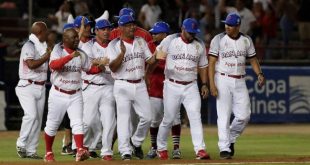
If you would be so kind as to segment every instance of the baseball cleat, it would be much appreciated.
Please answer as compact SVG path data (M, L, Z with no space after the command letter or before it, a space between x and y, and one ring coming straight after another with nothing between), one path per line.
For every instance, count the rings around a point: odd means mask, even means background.
M42 159L44 158L40 156L36 153L30 155L28 155L27 158L34 159Z
M19 147L17 145L16 150L17 148L17 153L20 158L26 158L27 157L26 150L25 148Z
M231 159L231 153L227 151L221 151L220 154L220 159Z
M47 152L45 156L44 157L44 161L47 162L55 162L54 155L52 152Z
M205 159L210 159L210 157L208 153L204 150L202 149L201 151L200 149L196 155L196 159L200 159L198 160Z
M230 147L231 152L230 153L231 156L234 156L234 151L235 153L234 147L234 143L231 143L229 149Z
M157 154L158 152L158 157L162 160L167 160L169 158L168 153L168 151L166 150L162 150L164 151L158 151Z
M149 151L146 157L146 159L155 159L153 158L157 157L156 149L155 149L152 147Z
M181 153L179 149L180 148L173 150L172 155L172 159L181 159Z
M80 148L79 148L76 154L76 161L78 162L79 161L83 161L89 158L89 153L86 149Z
M113 159L112 155L106 155L102 157L102 160L109 161L111 161Z
M126 161L127 160L131 160L132 158L133 157L129 154L125 154L121 156L122 158L122 160Z
M90 158L98 158L100 156L94 151L90 151L89 154Z

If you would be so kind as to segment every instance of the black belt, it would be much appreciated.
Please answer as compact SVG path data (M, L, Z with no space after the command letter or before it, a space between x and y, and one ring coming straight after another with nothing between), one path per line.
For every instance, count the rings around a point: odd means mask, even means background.
M81 89L66 91L68 90L64 90L56 86L54 86L57 91L67 94L72 95L76 93L81 90Z
M220 73L220 75L222 75L234 78L239 79L243 78L246 76L244 75L229 75L224 73Z
M187 85L193 82L194 81L180 81L172 79L169 79L169 81L179 84L183 85Z
M107 84L101 83L103 84L98 84L91 82L87 80L84 80L84 83L92 85L102 86Z

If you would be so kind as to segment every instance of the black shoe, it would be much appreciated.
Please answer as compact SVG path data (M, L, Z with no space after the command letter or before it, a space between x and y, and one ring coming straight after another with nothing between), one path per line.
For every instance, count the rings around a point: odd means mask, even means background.
M231 156L234 156L234 151L235 153L234 147L234 143L231 143L229 149L230 147L231 152L230 153Z
M74 153L71 147L72 143L67 144L69 145L63 147L62 150L61 155L73 155Z
M134 146L131 140L130 139L130 144L131 144L134 150L133 153L138 159L143 159L144 157L143 151L141 146L139 147Z
M21 147L18 147L17 145L16 150L17 148L17 153L20 158L26 158L27 157L26 153L26 149Z
M231 153L227 151L221 151L220 154L220 159L231 159Z
M89 154L90 154L90 158L98 158L99 157L97 153L94 151L90 151Z
M34 154L27 156L27 158L34 159L42 159L44 158L38 155L36 154L38 153L34 153Z
M130 154L126 154L120 157L122 157L122 160L131 160L132 158L132 156Z
M76 157L77 149L73 149L73 155L72 153L73 157Z

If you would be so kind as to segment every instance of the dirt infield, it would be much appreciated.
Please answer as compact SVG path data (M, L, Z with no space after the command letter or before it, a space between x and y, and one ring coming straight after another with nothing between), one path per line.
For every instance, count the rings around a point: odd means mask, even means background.
M230 160L222 160L218 159L218 155L211 155L211 160L196 160L192 159L168 160L164 161L156 159L154 160L133 160L129 161L115 160L107 162L108 161L102 161L99 159L93 160L95 159L88 160L84 162L80 162L68 161L69 160L59 162L51 163L57 165L88 164L93 165L112 164L278 164L297 164L301 163L306 164L310 164L310 155L304 157L305 153L286 155L285 153L270 157L265 154L262 156L258 155L247 158L246 156L237 156ZM274 135L279 136L283 134L301 135L303 137L310 137L310 124L279 124L277 125L249 125L245 132L243 136L249 137L259 135ZM0 165L25 165L29 164L33 165L40 164L47 164L40 160L36 161L30 160L30 161L17 158L13 160L8 161L4 158L0 158ZM2 131L0 134L0 140L7 139L16 139L18 135L18 131ZM215 137L217 133L217 130L215 126L205 126L205 135L212 135ZM182 134L189 134L189 129L182 129ZM306 153L310 153L310 148L308 148ZM1 151L5 150L5 148L0 148ZM269 150L273 148L271 147L265 150ZM213 154L218 153L213 151ZM304 146L310 146L308 144Z

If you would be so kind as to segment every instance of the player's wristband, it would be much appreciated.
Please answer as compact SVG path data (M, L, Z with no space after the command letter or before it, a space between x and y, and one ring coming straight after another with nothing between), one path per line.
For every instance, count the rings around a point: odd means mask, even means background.
M264 75L261 71L260 73L258 73L257 77L262 76L264 77Z
M202 83L202 86L207 86L207 83Z

